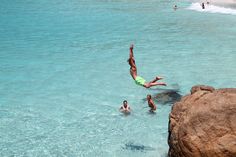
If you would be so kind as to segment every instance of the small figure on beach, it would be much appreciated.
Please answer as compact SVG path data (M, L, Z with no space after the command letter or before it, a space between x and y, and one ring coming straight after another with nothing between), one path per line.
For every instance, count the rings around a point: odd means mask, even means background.
M130 106L128 104L127 100L125 100L124 99L123 104L120 108L120 110L119 108L120 112L122 112L126 114L129 114L131 111Z
M130 74L135 81L136 84L142 86L146 88L150 88L150 87L159 85L164 86L166 86L166 83L162 82L156 82L159 80L164 79L161 77L155 76L157 77L153 80L149 82L145 82L147 81L143 78L137 75L137 68L136 66L134 57L133 52L133 45L131 45L130 48L130 50L128 62L130 66Z
M153 113L156 109L156 105L154 103L152 99L152 97L149 93L147 96L148 105L150 108L150 110L149 111Z
M211 2L207 1L207 5L211 4L209 3Z
M205 9L205 4L203 2L201 6L202 6L202 9Z
M174 5L173 8L175 11L176 11L178 7L176 6L178 5Z

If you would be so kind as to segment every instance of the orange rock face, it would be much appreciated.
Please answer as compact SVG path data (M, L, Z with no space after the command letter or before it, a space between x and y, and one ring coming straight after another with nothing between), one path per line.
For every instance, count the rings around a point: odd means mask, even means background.
M212 87L206 86L194 86L191 91L191 94L184 97L172 107L172 110L169 117L169 138L168 136L169 151L168 156L171 157L236 157L236 88L224 89L219 89L217 90Z

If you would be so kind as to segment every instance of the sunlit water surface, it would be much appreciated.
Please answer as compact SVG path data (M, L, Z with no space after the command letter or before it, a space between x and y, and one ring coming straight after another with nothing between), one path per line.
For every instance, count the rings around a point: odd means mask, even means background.
M168 151L167 137L168 133L168 117L172 104L168 103L164 104L157 103L158 108L156 114L149 114L147 105L144 99L148 93L153 95L162 91L158 90L148 90L136 85L129 74L129 67L126 61L128 56L130 42L135 44L134 51L139 74L148 80L152 80L156 75L164 76L169 88L173 88L173 84L180 86L179 95L186 95L192 86L198 84L206 84L219 88L236 86L236 16L232 14L214 13L206 11L202 12L195 8L190 9L191 4L186 2L178 3L179 10L172 10L173 3L169 1L152 0L148 2L144 0L135 1L123 0L119 1L91 0L48 1L50 0L32 1L2 0L0 7L0 136L0 157L21 156L46 156L91 157L95 156L106 157L165 157ZM119 107L124 99L127 99L133 111L131 115L125 116L118 112Z

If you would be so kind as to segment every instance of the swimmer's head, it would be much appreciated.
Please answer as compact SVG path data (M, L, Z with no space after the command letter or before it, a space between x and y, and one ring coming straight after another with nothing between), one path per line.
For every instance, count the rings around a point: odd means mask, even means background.
M124 100L123 103L124 107L127 107L127 100Z
M151 99L151 95L149 93L147 96L147 100L150 100Z

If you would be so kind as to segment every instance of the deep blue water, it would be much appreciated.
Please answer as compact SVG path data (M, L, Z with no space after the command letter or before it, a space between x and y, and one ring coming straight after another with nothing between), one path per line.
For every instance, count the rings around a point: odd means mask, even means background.
M173 88L173 84L180 86L179 94L183 95L187 94L192 86L198 84L206 84L219 88L236 86L236 15L230 14L203 12L187 9L191 4L187 2L178 3L179 9L175 12L171 7L175 4L171 1L152 0L147 2L143 0L136 1L122 0L81 0L55 1L43 0L39 1L27 0L23 1L15 0L2 0L0 7L0 151L0 157L21 156L48 156L89 157L95 156L106 157L139 157L164 157L168 151L167 139L168 117L172 103L163 104L157 103L158 108L155 115L148 113L147 103L143 101L147 94L155 94L162 91L158 90L148 90L136 85L129 74L129 67L126 61L128 57L130 43L135 43L134 52L139 75L150 81L157 75L164 76L169 88ZM117 111L124 99L127 99L133 111L130 116L124 116Z

